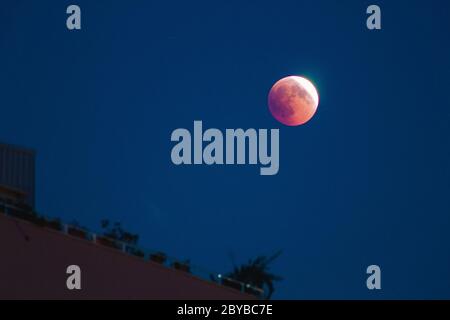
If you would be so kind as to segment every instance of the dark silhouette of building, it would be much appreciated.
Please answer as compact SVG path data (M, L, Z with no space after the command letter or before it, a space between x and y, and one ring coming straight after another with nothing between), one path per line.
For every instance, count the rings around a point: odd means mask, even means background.
M0 196L6 196L10 201L21 202L33 208L35 204L35 152L32 150L0 143Z

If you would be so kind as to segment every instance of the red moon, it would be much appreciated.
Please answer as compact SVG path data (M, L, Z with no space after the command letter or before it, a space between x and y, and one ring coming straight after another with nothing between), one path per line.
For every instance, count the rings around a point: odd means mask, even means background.
M296 126L304 124L312 118L318 108L319 99L317 91L312 83L308 79L297 76L289 76L278 81L274 84L269 93L268 100L269 110L275 119L285 125L290 126Z

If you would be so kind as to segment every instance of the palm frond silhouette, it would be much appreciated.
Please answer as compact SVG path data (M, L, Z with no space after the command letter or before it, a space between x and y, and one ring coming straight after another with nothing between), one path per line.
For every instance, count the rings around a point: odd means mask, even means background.
M233 271L226 276L233 279L265 290L266 294L265 298L270 299L272 295L275 290L274 286L274 282L282 280L282 277L273 274L269 272L269 265L282 254L281 250L270 256L259 256L245 264L238 266L235 265Z

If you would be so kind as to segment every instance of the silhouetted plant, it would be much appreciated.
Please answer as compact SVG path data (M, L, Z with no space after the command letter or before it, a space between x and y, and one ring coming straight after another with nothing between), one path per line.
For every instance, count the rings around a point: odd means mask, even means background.
M136 245L139 239L139 237L137 234L133 234L129 232L124 230L119 222L115 222L111 227L111 223L107 220L106 219L101 221L101 225L104 230L104 231L103 235L109 238L129 244L134 245Z
M226 275L227 277L258 288L265 289L266 294L265 298L270 299L272 295L275 290L274 286L274 282L282 280L282 278L269 272L269 264L279 257L282 251L279 251L273 255L269 257L263 256L259 256L253 260L249 260L249 262L240 266L234 266L234 271Z
M175 269L187 272L190 272L190 260L186 260L182 262L181 261L177 261L173 262L173 266Z
M129 247L128 252L131 254L138 257L143 258L145 257L145 252L139 249L135 248L130 248Z
M165 263L167 259L167 255L165 253L161 252L158 252L150 254L150 260L158 263L163 264Z
M60 231L62 230L62 223L60 219L58 218L53 218L55 219L50 219L46 221L46 225L47 227L55 230Z

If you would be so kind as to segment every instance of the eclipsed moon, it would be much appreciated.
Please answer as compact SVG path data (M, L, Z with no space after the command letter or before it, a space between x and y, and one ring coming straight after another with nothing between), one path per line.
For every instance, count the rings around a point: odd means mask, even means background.
M269 109L274 118L278 121L288 126L296 126L304 124L310 120L314 115L317 109L319 102L318 92L314 86L308 79L298 76L289 76L279 80L274 84L269 93L268 100Z

